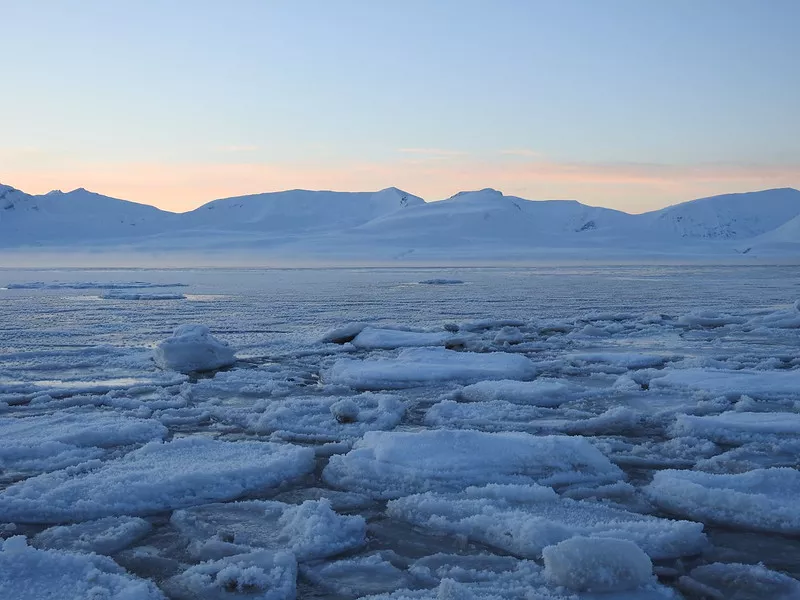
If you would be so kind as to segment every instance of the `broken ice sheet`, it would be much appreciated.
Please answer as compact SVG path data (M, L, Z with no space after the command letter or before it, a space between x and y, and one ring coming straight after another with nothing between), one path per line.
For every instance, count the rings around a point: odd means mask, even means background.
M537 483L556 485L584 482L607 483L622 479L624 474L584 438L560 436L534 436L523 433L493 433L442 429L413 432L368 432L347 454L332 456L323 473L323 479L333 486L386 499L426 491L460 490L468 486L492 483Z
M469 488L458 494L442 494L428 493L409 496L390 501L387 514L418 526L454 535L460 534L523 558L538 558L545 547L575 536L614 538L633 541L654 559L675 558L699 553L707 546L702 523L670 520L609 507L597 503L561 498L550 488L535 485L523 486L490 486L480 488Z
M217 558L227 555L240 553L251 548L291 551L299 560L319 559L359 547L365 542L366 522L361 516L342 516L332 510L330 502L325 498L318 500L308 500L299 505L295 505L272 501L248 501L219 504L211 504L177 511L173 514L171 522L190 542L190 552L201 558Z
M314 469L314 452L308 448L259 442L226 442L190 436L165 443L152 442L120 458L103 463L96 461L34 477L11 486L0 494L0 513L9 521L31 523L76 522L116 515L143 515L215 501L234 499L247 491L275 486L309 472Z

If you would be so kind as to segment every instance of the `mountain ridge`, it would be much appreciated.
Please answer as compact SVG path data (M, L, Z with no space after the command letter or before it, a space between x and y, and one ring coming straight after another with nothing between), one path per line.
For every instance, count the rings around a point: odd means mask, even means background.
M388 258L413 254L479 253L521 255L558 250L590 255L602 252L644 249L662 254L681 252L748 253L757 252L800 254L800 191L793 188L779 188L701 198L638 214L584 204L576 200L532 200L508 195L491 188L460 192L446 199L430 202L393 186L376 192L345 192L305 190L301 189L219 198L188 212L174 213L143 204L106 196L80 188L67 192L56 191L34 196L0 183L0 248L117 248L196 251L232 249L312 256L373 255Z

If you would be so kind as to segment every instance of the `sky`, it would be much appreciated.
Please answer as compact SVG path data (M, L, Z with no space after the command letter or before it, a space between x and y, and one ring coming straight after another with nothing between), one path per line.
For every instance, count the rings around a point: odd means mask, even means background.
M731 192L800 185L800 35L800 2L793 0L321 0L112 0L0 0L3 47L0 57L0 182L35 194L78 187L175 211L188 210L215 198L294 188L366 191L395 186L430 200L446 198L461 190L490 187L530 199L568 198L633 212L643 212L693 198Z

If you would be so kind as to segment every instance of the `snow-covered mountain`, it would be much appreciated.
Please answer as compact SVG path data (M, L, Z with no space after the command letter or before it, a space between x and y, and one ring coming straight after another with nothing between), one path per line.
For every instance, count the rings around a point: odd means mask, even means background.
M223 229L292 234L302 232L336 231L360 225L373 219L394 213L401 209L425 204L422 199L395 188L389 188L374 193L295 190L251 195L215 200L181 216L181 227L188 229L217 230Z
M537 257L553 252L572 257L637 256L637 251L658 255L692 255L739 256L787 252L800 258L800 191L789 188L703 198L644 214L632 214L582 204L573 200L526 200L491 189L458 193L445 200L430 202L396 188L360 193L296 190L219 199L186 213L171 213L149 206L103 196L82 189L33 196L7 186L0 186L0 248L125 249L196 252L245 251L254 256L303 257L314 259L392 260L412 255L416 258L490 256L494 259Z
M723 195L699 199L672 206L643 215L646 229L649 235L675 235L685 238L698 238L715 240L740 240L760 235L777 228L800 214L800 191L790 188L784 188L755 192Z
M113 198L94 193L81 188L68 192L55 191L39 196L32 196L8 186L0 185L0 247L41 245L56 246L64 244L75 245L92 244L98 241L124 240L165 231L176 215L151 206Z

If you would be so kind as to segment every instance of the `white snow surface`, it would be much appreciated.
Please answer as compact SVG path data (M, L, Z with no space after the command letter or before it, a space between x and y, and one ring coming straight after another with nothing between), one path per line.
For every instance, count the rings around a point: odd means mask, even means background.
M238 599L279 600L294 600L296 596L297 565L294 557L291 553L266 551L262 550L204 562L191 567L166 581L164 586L171 596L180 600L234 600Z
M797 457L800 452L796 266L633 266L598 268L577 264L571 267L240 270L0 269L0 538L25 535L7 544L26 560L0 558L0 585L7 565L36 564L9 588L19 597L109 597L130 590L190 598L324 597L463 598L517 600L647 600L652 598L793 599L798 589ZM237 350L237 361L223 370L185 375L155 366L152 348L180 323L202 323ZM576 536L598 545L626 539L650 557L660 581L637 579L631 563L581 549L561 561L591 584L632 587L616 592L579 592L546 577L542 555ZM489 193L460 196L440 210L480 228L526 209ZM341 365L371 370L368 393L328 376ZM100 300L110 290L123 294L185 292L186 302ZM605 235L618 224L606 213L583 232L563 231L563 238ZM448 336L442 347L395 346L399 338L433 334ZM748 238L686 238L686 247L750 244ZM369 348L350 343L366 328L383 332L384 342ZM426 279L460 279L469 285L417 285ZM257 223L247 243L258 244ZM188 242L177 227L174 243Z
M96 599L111 600L165 600L165 597L153 582L141 579L128 574L111 559L99 555L68 552L57 550L40 550L27 546L24 536L15 536L0 542L0 589L5 598L16 600L79 600Z
M171 522L178 530L193 542L192 551L204 558L217 558L224 555L241 553L253 548L286 551L291 552L299 560L319 559L357 548L365 543L366 523L362 516L342 516L333 511L330 501L324 498L319 500L308 500L299 505L294 505L271 501L247 501L219 504L210 504L173 512Z
M375 192L342 192L295 190L219 199L180 215L79 189L34 196L0 184L0 246L28 250L109 248L161 253L203 251L217 258L227 253L234 264L255 247L275 260L291 261L302 257L325 260L394 262L409 255L431 261L449 257L491 257L502 262L540 256L543 252L571 258L626 257L633 251L655 257L667 255L720 256L732 259L761 254L767 256L780 252L798 255L795 220L800 216L800 192L793 189L777 189L704 198L637 215L582 204L573 200L526 200L491 189L461 192L445 200L429 202L394 187ZM450 278L438 277L430 280L439 283Z
M152 525L147 521L138 517L118 516L120 517L106 517L93 521L88 521L72 525L61 525L49 528L35 535L33 539L33 545L40 548L66 550L111 555L129 546L134 542L150 532Z
M458 490L469 486L493 483L520 483L565 484L581 482L610 482L622 478L623 474L586 440L580 437L548 436L537 437L522 433L491 433L442 429L416 432L367 432L348 454L332 456L323 473L325 481L336 487L371 495L378 498L395 498L416 492Z
M574 537L608 538L630 540L655 560L698 554L706 547L702 523L664 519L636 513L591 502L561 498L550 488L534 485L490 485L482 487L471 487L458 494L425 493L392 500L388 507L389 514L423 528L436 530L452 535L462 535L524 558L539 558L546 547Z
M567 384L556 380L542 379L537 379L533 381L518 381L505 379L496 381L484 381L466 386L458 391L459 399L478 402L484 401L501 400L515 404L548 407L557 406L567 400L570 394L575 392L577 386Z
M752 530L791 534L800 534L800 514L797 510L797 498L800 491L800 470L789 468L770 468L754 470L738 474L713 474L700 472L667 470L657 472L652 482L644 489L650 499L663 509L675 514L697 520L723 525L740 527Z
M0 417L0 429L2 436L0 447L0 468L27 471L49 471L62 468L102 456L105 448L143 443L164 438L168 430L158 420L128 417L113 412L105 413L79 411L58 411L50 414L22 417Z
M602 592L615 592L633 590L649 583L653 580L651 560L636 544L627 540L574 537L545 548L543 552L545 578L552 584L565 587L577 591Z
M524 356L502 352L486 353L458 352L444 349L408 348L392 358L342 359L336 361L324 375L324 379L331 383L346 385L355 389L364 390L399 389L433 383L453 381L468 382L484 379L532 378L536 373L533 363Z
M152 442L120 458L103 463L91 461L78 466L40 475L10 486L0 493L0 512L7 520L33 523L76 522L116 515L143 515L215 501L234 499L249 490L275 486L311 471L314 465L312 449L258 442L227 442L193 437L162 443Z
M154 361L162 369L187 373L209 371L232 365L235 361L235 352L229 345L213 336L208 327L202 325L191 324L178 326L172 336L160 342L154 350Z

